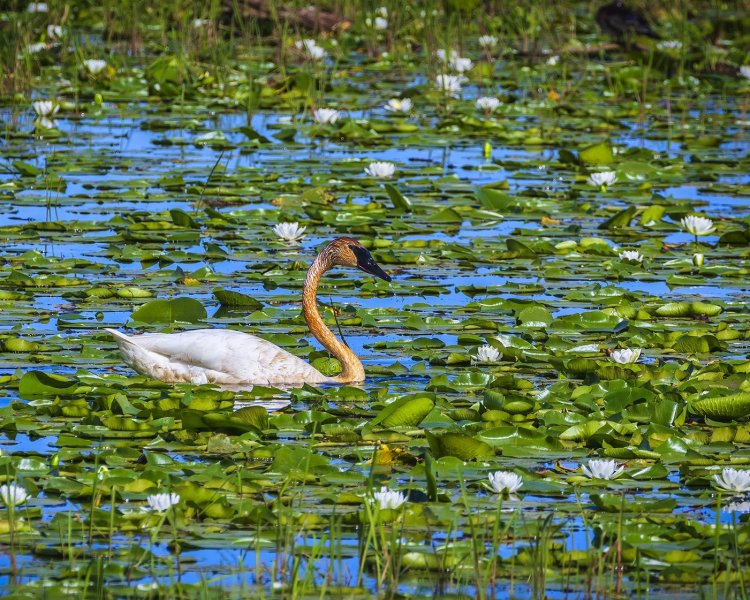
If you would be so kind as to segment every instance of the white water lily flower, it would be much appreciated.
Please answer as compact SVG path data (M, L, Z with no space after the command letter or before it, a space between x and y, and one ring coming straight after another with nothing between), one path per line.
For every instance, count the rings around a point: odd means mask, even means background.
M476 360L479 362L486 363L497 362L500 356L500 352L494 347L490 345L484 345L477 348Z
M489 474L488 478L492 488L496 493L501 494L506 491L511 494L519 490L523 483L523 478L514 472L506 471L499 471Z
M36 2L28 4L27 9L27 13L44 13L48 12L48 7L47 3L43 2Z
M219 130L213 130L215 131L210 131L195 137L194 142L197 144L210 144L217 141L225 141L226 138L223 132Z
M43 42L39 42L31 44L26 47L26 53L31 54L35 54L41 52L47 48L47 44Z
M704 254L700 253L694 253L693 256L692 261L695 266L699 267L703 266L705 259L705 258Z
M614 479L624 471L624 466L620 465L614 460L593 459L589 461L587 466L582 465L582 471L587 477L608 480Z
M466 79L460 75L453 75L441 74L436 77L436 85L437 89L449 95L456 96L460 93L462 86Z
M24 503L28 499L29 495L27 491L21 486L14 483L9 484L3 484L0 488L0 500L6 507L17 506Z
M401 99L395 98L391 98L384 107L386 111L393 112L398 112L405 113L409 112L412 108L413 104L411 99L407 98Z
M313 111L313 118L317 123L322 124L333 124L339 119L340 115L340 111L333 109L325 108L321 108Z
M613 185L616 181L616 173L612 171L607 171L603 172L592 173L587 180L588 184L596 187L607 186Z
M83 61L83 65L90 74L96 75L103 71L107 67L107 62L103 60L99 59L88 59Z
M389 490L386 486L382 486L380 491L373 494L373 497L377 502L380 509L389 509L393 510L397 509L407 501L406 495L400 492Z
M744 65L739 67L739 72L741 76L745 78L750 79L750 65Z
M723 507L722 506L722 511L732 513L746 513L750 512L750 501L746 501L742 502L734 502L730 503Z
M47 26L47 37L52 40L57 40L63 37L63 28L59 25L51 24Z
M388 29L388 20L381 16L377 16L374 20L374 29L381 31Z
M621 349L612 351L610 357L613 362L620 364L632 364L638 361L642 351L641 349Z
M324 59L328 55L327 51L323 48L319 46L314 47L309 49L308 52L309 57L313 60L320 61Z
M624 250L617 255L621 260L626 261L638 262L638 263L642 262L644 257L639 251L635 250Z
M481 97L476 100L475 105L477 109L490 113L495 111L499 107L501 103L499 99L495 97Z
M299 50L303 51L311 60L323 60L327 55L326 50L317 44L316 40L312 39L303 39L295 42L295 47Z
M567 352L572 353L597 353L601 350L597 343L592 343L590 344L585 344L577 346L572 347L567 350Z
M498 38L492 35L483 35L478 38L478 42L481 47L488 49L493 47L498 43Z
M49 100L39 100L32 103L32 107L37 115L37 116L42 117L49 117L57 113L59 109L59 105L53 101Z
M286 222L284 223L280 223L274 226L273 231L278 237L288 242L298 242L304 235L306 228L305 226L300 227L299 223L295 222Z
M473 66L472 60L468 58L455 55L450 58L449 63L450 68L458 73L463 73L470 70Z
M557 55L552 55L546 60L546 64L549 66L555 66L559 63L560 57Z
M151 511L158 512L164 512L179 503L180 499L179 494L173 493L159 493L147 496L147 502Z
M706 217L690 215L682 218L680 222L683 228L695 236L700 236L707 235L715 231L715 228L712 220Z
M723 490L735 492L745 492L750 491L750 470L741 470L730 467L725 467L720 474L715 474L713 477L717 487Z
M658 49L667 50L681 49L683 45L681 41L677 40L665 40L658 43L657 46Z
M387 161L376 161L369 164L364 170L367 175L379 179L391 178L395 172L395 164Z
M473 62L468 58L460 56L457 51L450 49L437 49L434 54L437 59L443 63L447 64L449 68L460 73L469 70L473 67Z

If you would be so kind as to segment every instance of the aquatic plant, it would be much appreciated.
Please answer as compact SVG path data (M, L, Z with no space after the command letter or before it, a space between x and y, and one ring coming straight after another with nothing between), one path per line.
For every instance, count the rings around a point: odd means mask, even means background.
M171 493L150 494L147 498L147 502L150 510L156 512L165 512L180 502L180 498L179 494Z
M406 496L401 492L391 490L386 486L382 486L379 492L373 492L373 497L378 507L382 510L388 509L395 510L399 508L407 502Z
M597 187L605 187L613 185L617 180L615 172L611 171L605 171L603 172L597 172L590 174L587 181L589 185Z
M498 42L498 38L495 36L486 34L479 36L478 41L479 45L486 49L490 49L495 47Z
M299 50L303 51L306 57L314 61L320 61L325 59L328 54L324 48L318 45L317 41L313 39L304 39L295 41L295 47Z
M639 251L635 250L625 250L617 254L619 258L624 261L639 263L643 262L643 255Z
M411 99L407 98L400 99L398 98L393 98L388 100L384 107L387 111L395 113L407 113L411 111L413 104Z
M506 471L497 471L488 475L491 488L497 493L501 494L505 493L512 494L518 491L523 486L523 478L514 472Z
M481 97L476 100L475 105L478 109L483 111L489 114L495 111L499 107L501 103L499 99L495 97Z
M322 124L334 124L339 119L341 115L340 111L335 109L325 108L320 108L313 111L313 118L317 123Z
M395 173L395 164L385 161L376 161L369 164L364 170L365 173L370 176L377 179L383 179L392 178Z
M0 501L7 507L13 507L18 506L26 502L29 497L29 495L25 488L15 483L6 484L0 485Z
M296 222L277 223L273 228L273 230L276 236L287 242L293 243L299 241L304 235L306 230L306 226L301 226Z
M101 73L107 66L107 61L100 59L87 59L83 61L83 65L88 73L92 75L97 75Z
M712 220L706 217L691 215L681 219L680 222L684 229L695 236L701 236L708 235L716 230Z
M597 459L592 459L588 461L587 465L582 465L581 468L582 472L588 477L594 479L611 480L621 475L624 470L624 466L618 464L615 460Z
M713 478L717 487L723 490L735 492L746 492L750 491L750 470L745 470L728 467L724 467L720 474L714 474Z
M476 361L483 363L488 363L497 362L500 356L500 352L494 347L490 345L484 345L477 348L476 355Z
M436 88L448 95L453 96L458 96L462 89L462 85L466 80L466 78L460 75L441 74L436 77L435 82Z
M610 357L613 362L621 364L631 364L637 362L639 358L641 353L641 349L619 349L612 351Z

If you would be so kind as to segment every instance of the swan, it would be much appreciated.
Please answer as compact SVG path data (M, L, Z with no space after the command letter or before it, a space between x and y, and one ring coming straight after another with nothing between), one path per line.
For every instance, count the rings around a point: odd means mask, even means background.
M141 374L166 382L212 383L234 385L240 384L300 386L304 384L334 383L339 384L361 382L365 380L365 372L361 361L349 347L337 338L324 322L317 308L317 287L322 276L336 265L355 268L388 281L392 280L375 261L368 250L357 239L342 237L331 241L317 256L308 270L302 293L302 307L305 320L314 337L339 360L344 370L338 376L328 377L300 358L266 340L240 331L224 329L202 329L170 334L151 333L129 336L113 329L106 329L115 339L125 363Z

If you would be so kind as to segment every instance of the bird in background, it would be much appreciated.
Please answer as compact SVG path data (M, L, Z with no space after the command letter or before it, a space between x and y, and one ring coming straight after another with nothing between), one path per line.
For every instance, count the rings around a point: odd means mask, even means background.
M661 39L659 35L653 30L649 22L642 13L629 7L620 0L616 0L599 8L594 18L603 32L615 38L619 41L623 41L629 36L641 35L656 39Z

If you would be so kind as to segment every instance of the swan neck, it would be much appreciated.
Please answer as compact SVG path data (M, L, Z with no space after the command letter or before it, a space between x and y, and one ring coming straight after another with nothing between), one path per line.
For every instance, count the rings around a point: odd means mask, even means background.
M360 360L350 348L335 336L322 319L317 306L317 287L323 275L334 266L332 257L325 249L318 255L308 271L303 290L302 304L304 317L313 336L341 363L343 370L334 380L340 383L346 383L364 381L365 377L364 368Z

